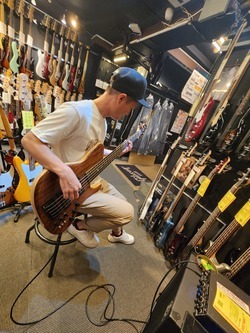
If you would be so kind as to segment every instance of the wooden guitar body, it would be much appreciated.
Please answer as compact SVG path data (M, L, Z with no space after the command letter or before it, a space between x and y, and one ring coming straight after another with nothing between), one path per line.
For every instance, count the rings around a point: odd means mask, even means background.
M30 165L28 160L23 161L20 157L16 156L13 158L13 162L14 166L18 173L19 177L19 181L16 189L14 195L15 199L20 202L29 202L30 200L30 196L31 186L34 180L42 171L42 166L37 163L35 163L34 170L30 170Z
M78 178L82 180L82 190L79 191L79 198L70 201L63 198L59 182L57 175L45 169L36 179L33 184L31 192L31 203L34 210L35 214L39 220L50 233L55 234L60 234L68 228L77 214L77 211L84 200L96 192L100 189L100 185L91 188L88 175L89 173L91 176L91 169L95 164L103 159L103 144L99 143L88 151L79 162L72 163L68 164L77 176Z

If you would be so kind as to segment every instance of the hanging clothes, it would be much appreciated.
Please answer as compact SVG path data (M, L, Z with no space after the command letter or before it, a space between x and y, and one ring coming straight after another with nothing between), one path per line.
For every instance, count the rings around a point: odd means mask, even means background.
M159 129L158 143L157 145L156 156L158 156L163 153L168 134L170 122L171 120L174 108L174 105L171 101L169 104L169 99L167 99L163 102L162 106L161 119L160 118Z
M154 104L154 98L152 94L150 94L146 99L147 103L151 106L150 108L142 107L142 108L130 130L129 135L129 137L133 135L137 130L140 124L141 123L145 124L149 124L150 122L150 118L152 113L152 109ZM147 128L142 137L141 137L133 143L133 147L132 151L137 151L140 145L142 139L146 133L147 132Z
M155 105L153 111L153 113L147 128L141 140L141 143L139 147L138 152L139 154L150 155L155 155L156 153L157 141L159 133L159 121L161 117L161 112L162 108L159 100Z

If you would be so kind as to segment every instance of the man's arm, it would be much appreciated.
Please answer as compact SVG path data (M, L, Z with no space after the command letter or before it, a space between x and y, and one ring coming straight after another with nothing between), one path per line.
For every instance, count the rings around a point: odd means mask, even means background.
M60 185L63 193L64 198L72 200L79 197L78 191L81 189L81 184L74 173L71 168L61 161L51 150L48 145L44 143L40 140L30 131L22 139L22 145L31 156L37 161L45 168L55 173L59 178Z

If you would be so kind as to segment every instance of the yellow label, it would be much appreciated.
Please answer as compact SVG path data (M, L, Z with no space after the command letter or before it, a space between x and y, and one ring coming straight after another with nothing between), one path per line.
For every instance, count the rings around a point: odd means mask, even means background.
M32 129L34 126L34 120L33 111L22 111L23 128L26 129Z
M203 197L211 181L209 178L205 177L198 189L197 192L199 195Z
M217 283L217 288L215 298L213 304L213 306L224 319L239 333L250 333L250 322L249 309L247 305L240 300L233 294L223 286Z
M250 202L248 201L237 213L235 216L236 221L243 227L249 220L250 218Z
M218 204L218 206L221 212L223 212L236 198L232 192L230 191L228 191L223 197Z

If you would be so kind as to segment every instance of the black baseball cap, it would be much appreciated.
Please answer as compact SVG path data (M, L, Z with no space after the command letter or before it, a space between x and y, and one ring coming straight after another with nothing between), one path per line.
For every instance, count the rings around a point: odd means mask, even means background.
M113 73L110 80L110 86L114 89L122 93L124 93L131 97L147 108L151 108L151 106L146 101L144 98L144 95L146 91L147 86L147 82L145 78L139 73L134 69L127 67L121 67L116 70Z

